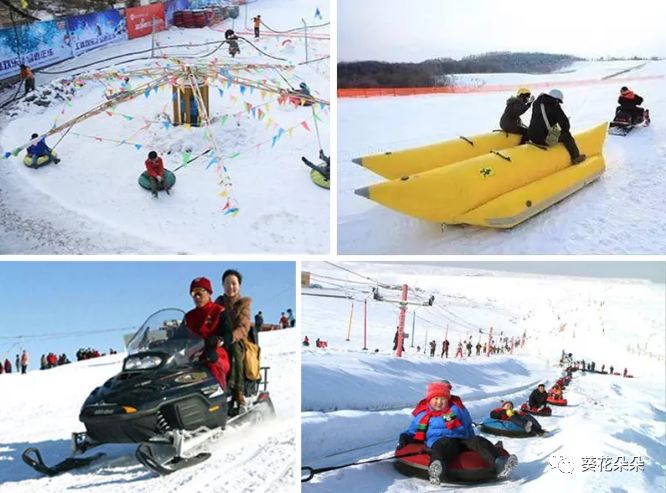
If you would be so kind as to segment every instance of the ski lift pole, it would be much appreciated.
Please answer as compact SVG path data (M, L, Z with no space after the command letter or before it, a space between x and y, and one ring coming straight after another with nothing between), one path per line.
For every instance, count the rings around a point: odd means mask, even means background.
M346 340L346 341L350 341L351 330L353 314L354 305L352 300L350 316L349 320L348 329L348 334Z
M304 30L305 50L305 60L306 64L309 64L308 45L307 26L306 22L304 18L302 18L302 21L304 25Z
M364 341L363 350L367 350L367 301L367 297L364 301Z
M411 340L410 347L414 348L414 343L415 325L415 316L416 310L414 310L413 315L412 331L411 336Z
M406 312L407 305L408 285L404 284L402 288L402 294L400 306L400 310L398 330L398 335L396 356L401 358L404 338L404 327Z
M486 356L489 357L491 353L491 345L492 337L493 327L490 327L488 340L488 344L487 349Z

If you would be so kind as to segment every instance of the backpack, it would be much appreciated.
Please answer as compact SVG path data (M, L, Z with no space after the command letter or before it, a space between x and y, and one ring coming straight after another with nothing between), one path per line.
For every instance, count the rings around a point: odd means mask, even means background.
M244 339L243 344L245 349L244 354L244 368L245 378L248 380L255 381L260 380L260 347L256 344L247 339Z

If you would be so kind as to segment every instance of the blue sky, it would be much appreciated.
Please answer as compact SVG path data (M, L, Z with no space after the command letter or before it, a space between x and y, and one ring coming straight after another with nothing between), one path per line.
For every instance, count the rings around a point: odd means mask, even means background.
M375 60L397 62L417 62L432 58L449 57L458 59L464 56L492 51L538 51L550 53L564 53L583 57L616 56L666 56L666 30L663 26L666 15L666 3L662 0L583 0L533 0L529 2L486 0L417 0L413 2L398 0L338 0L338 61Z
M30 367L34 370L42 353L66 353L73 361L77 349L82 346L95 347L105 353L112 347L119 351L124 349L122 336L141 324L151 313L166 307L182 308L186 311L194 307L188 290L192 278L204 275L213 283L214 296L222 294L221 275L227 268L234 268L244 275L240 293L253 299L253 314L262 309L266 323L277 323L281 312L289 308L295 309L295 262L289 262L90 262L73 261L31 262L0 262L0 314L0 357L3 361L9 355L13 366L15 355L23 348L28 349L32 361ZM110 330L105 333L93 334L88 331ZM128 328L125 332L116 329Z

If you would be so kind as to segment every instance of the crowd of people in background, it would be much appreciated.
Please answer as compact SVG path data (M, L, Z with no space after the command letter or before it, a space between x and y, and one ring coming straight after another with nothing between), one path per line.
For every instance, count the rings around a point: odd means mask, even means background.
M29 363L29 355L26 350L22 350L21 354L16 354L15 363L13 368L9 358L5 358L4 364L0 364L0 374L5 373L12 373L13 369L17 374L19 371L23 374L26 374Z
M453 358L460 359L489 354L493 355L498 354L509 354L513 352L515 348L523 347L524 343L524 338L517 337L511 337L500 335L498 339L493 338L490 342L490 349L487 342L482 343L480 338L475 345L471 335L468 339L459 341ZM428 344L427 348L416 347L416 352L419 353L428 351L430 358L436 357L438 346L441 347L440 358L449 358L450 341L446 338L439 346L436 340L431 340ZM398 333L397 329L394 338L393 350L397 350ZM403 339L403 345L402 350L405 351Z
M590 362L583 359L579 360L574 360L572 354L573 353L567 353L563 349L560 361L560 366L565 367L568 375L571 376L573 371L585 371L600 373L604 373L612 375L620 375L619 371L615 372L616 367L612 364L607 368L604 362L599 369L595 361ZM621 375L624 377L630 376L626 367Z
M70 361L64 353L59 356L51 352L47 355L43 354L40 359L40 368L41 370L53 368L60 365L69 364Z

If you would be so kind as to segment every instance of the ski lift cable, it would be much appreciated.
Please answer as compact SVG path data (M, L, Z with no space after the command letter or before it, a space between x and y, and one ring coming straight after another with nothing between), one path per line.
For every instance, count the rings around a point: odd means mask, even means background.
M385 287L388 285L384 285L375 279L369 277L358 273L329 261L325 261L325 263L342 270L348 272L357 276L373 282L374 284L381 285Z

